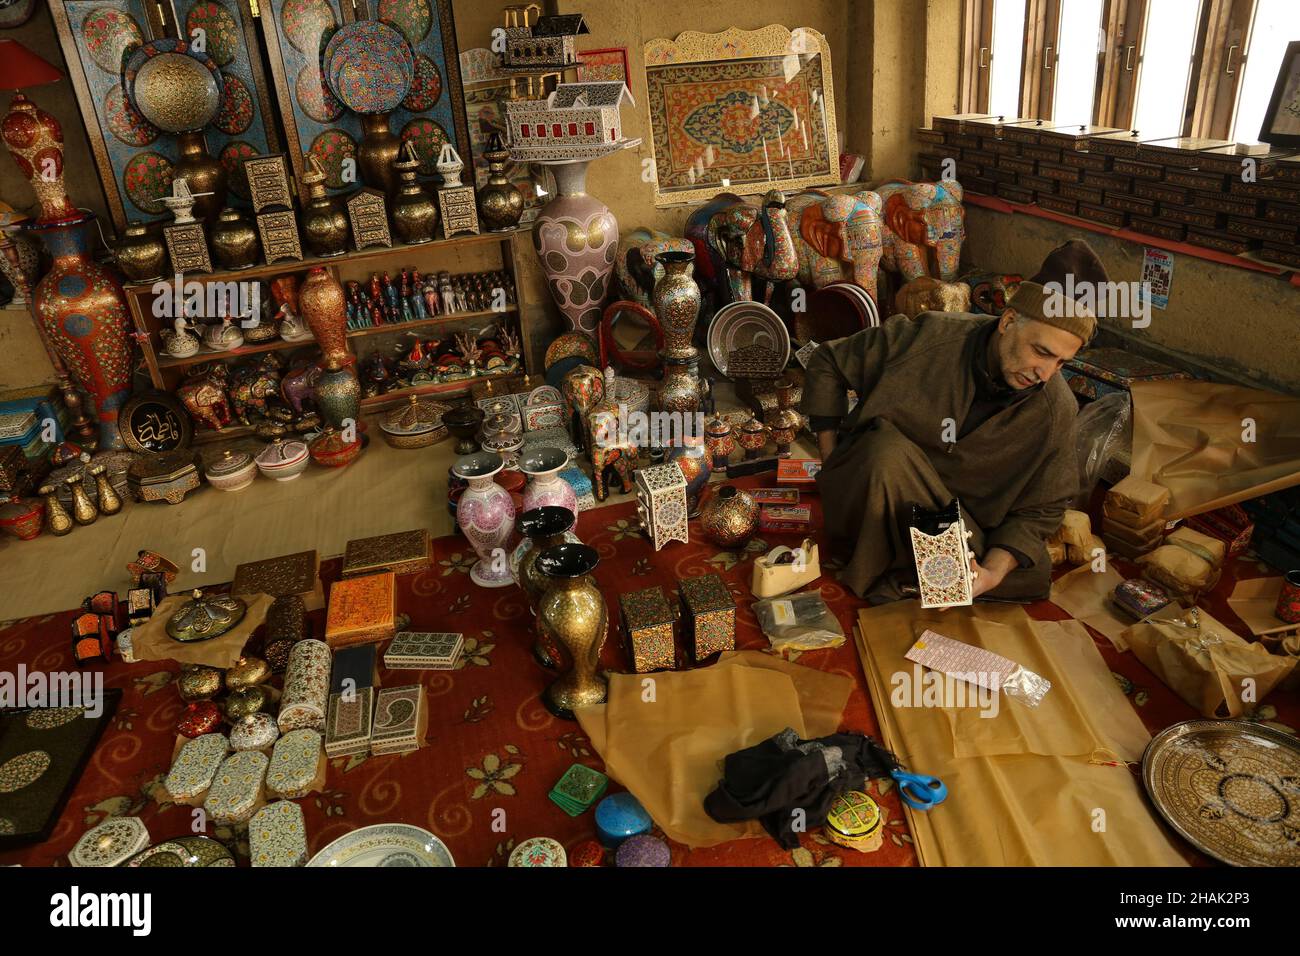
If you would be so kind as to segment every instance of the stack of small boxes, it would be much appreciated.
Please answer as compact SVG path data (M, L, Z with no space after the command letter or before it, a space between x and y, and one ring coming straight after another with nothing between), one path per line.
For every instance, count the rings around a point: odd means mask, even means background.
M1170 497L1169 490L1129 475L1114 485L1106 494L1103 504L1102 538L1108 549L1131 560L1149 552L1159 545L1164 534L1165 524L1163 513Z

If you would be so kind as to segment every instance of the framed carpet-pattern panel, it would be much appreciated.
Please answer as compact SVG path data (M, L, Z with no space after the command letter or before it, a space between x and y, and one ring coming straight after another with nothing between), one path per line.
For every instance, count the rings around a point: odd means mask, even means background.
M210 154L226 168L230 205L251 208L242 161L253 156L279 153L280 146L275 127L271 95L262 66L257 31L248 0L172 0L174 21L186 37L194 37L199 29L205 30L206 50L221 70L224 90L221 110L211 126L205 132L205 140Z
M102 707L98 716L92 717L79 708L39 708L8 713L0 718L0 849L41 842L49 838L67 801L102 734L111 721L123 692L118 688L103 691Z
M644 53L658 206L709 199L723 189L744 195L781 189L787 192L839 183L839 157L829 44L816 30L771 25L756 31L729 30L718 34L683 32L675 40L657 39L645 44Z
M146 42L169 35L159 7L144 0L50 0L51 11L115 228L120 232L129 220L151 221L172 218L165 208L153 200L170 193L173 168L178 156L175 138L160 131L128 103L121 84L122 59Z
M496 55L486 48L474 48L461 52L460 60L465 112L476 187L481 189L487 182L490 174L485 156L492 132L500 133L503 143L508 145L509 137L505 121L504 103L511 99L513 76L498 69ZM524 208L520 223L526 224L534 221L540 209L555 191L552 174L544 166L507 161L506 176L524 197Z

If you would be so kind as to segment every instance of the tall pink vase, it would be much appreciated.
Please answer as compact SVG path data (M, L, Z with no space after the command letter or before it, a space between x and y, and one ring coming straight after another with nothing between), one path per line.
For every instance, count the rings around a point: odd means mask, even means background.
M119 410L130 394L132 367L132 347L128 310L122 286L113 273L96 263L90 254L94 216L89 214L69 223L30 227L43 241L54 263L36 287L32 295L34 311L46 336L78 385L92 398L99 424L99 449L119 449L124 447L118 431Z
M596 335L619 248L617 219L605 204L586 192L587 159L550 165L557 184L557 195L543 207L533 226L533 240L553 297L574 330Z
M504 467L501 457L491 452L481 451L459 458L452 466L453 474L467 481L468 486L461 496L456 509L457 522L480 558L469 572L474 583L491 589L515 584L506 547L514 528L515 509L509 492L492 479Z

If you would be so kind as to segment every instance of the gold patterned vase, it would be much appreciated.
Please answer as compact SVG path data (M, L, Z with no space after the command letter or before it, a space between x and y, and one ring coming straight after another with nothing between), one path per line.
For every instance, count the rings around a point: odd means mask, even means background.
M537 558L538 569L552 582L537 605L537 624L540 640L563 649L571 661L571 667L549 686L543 694L543 702L552 714L565 719L574 719L575 708L606 702L608 688L607 679L598 671L600 655L608 630L608 612L602 595L591 575L600 560L596 550L586 545L566 543L547 548Z
M524 538L512 557L516 562L515 578L526 595L532 614L536 614L537 605L552 582L537 566L537 558L544 550L571 540L571 532L576 520L573 512L566 508L551 505L535 508L522 513L517 522L518 529ZM558 666L559 656L554 647L548 645L543 634L539 629L533 651L536 661L551 670Z
M68 513L58 497L55 487L51 485L45 485L40 488L38 493L45 498L45 526L50 533L56 536L61 536L70 533L76 525L72 516Z
M227 180L226 169L222 163L208 154L202 130L178 133L177 140L179 158L174 168L173 179L185 179L195 199L192 211L193 217L208 223L214 222L226 204L227 190ZM199 195L205 193L212 195Z
M391 214L394 230L401 241L407 244L423 244L433 240L438 220L438 209L432 198L419 182L417 177L420 161L413 145L408 142L403 147L401 160L392 164L398 178L391 204Z
M224 270L243 270L257 263L260 247L257 231L237 209L227 208L221 211L209 233L209 242L214 260Z
M348 218L338 201L328 194L326 184L327 176L316 156L312 155L309 159L309 170L303 174L302 181L308 188L308 200L302 215L302 231L307 247L313 255L323 258L338 256L346 252L349 232Z
M167 260L166 246L159 237L151 233L146 225L137 221L129 222L123 233L123 240L114 250L114 262L128 280L134 282L153 281L163 276Z
M298 293L298 301L301 314L305 317L326 363L331 359L342 362L348 358L346 331L346 300L344 290L332 273L326 268L317 266L310 270Z
M357 162L363 183L391 195L396 185L396 173L393 167L401 149L402 142L390 129L388 112L361 115L363 138L357 148Z
M700 519L705 538L726 549L733 550L741 547L752 537L758 526L759 508L754 499L744 491L728 484L719 488L701 508Z
M489 231L502 231L511 229L518 225L524 209L523 195L508 179L505 172L509 154L503 144L499 133L493 131L489 143L489 148L483 155L489 165L489 177L487 182L478 192L479 211L481 220Z
M698 319L701 301L700 290L693 277L694 253L684 251L667 251L656 255L656 261L664 267L664 274L654 286L652 300L656 315L663 331L665 346L663 354L666 359L694 360L697 353L692 341Z

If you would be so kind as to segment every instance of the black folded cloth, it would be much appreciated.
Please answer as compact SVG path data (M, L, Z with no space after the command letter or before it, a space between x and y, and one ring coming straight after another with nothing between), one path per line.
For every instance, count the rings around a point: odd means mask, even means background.
M789 728L755 746L728 755L724 762L724 777L716 789L705 798L704 807L711 818L721 823L759 819L766 831L786 850L798 847L800 833L824 823L835 795L851 790L861 790L868 779L888 777L900 765L895 756L876 742L863 734L843 733L805 741Z

